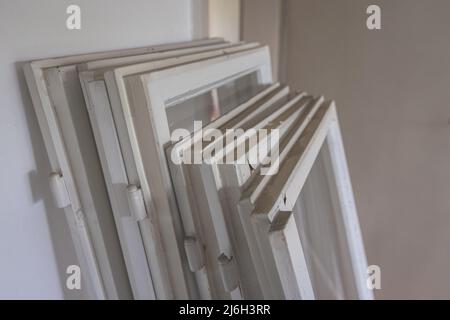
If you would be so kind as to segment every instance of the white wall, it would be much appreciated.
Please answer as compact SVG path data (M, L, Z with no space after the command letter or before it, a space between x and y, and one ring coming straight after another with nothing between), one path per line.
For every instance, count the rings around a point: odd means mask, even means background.
M450 279L448 275L450 268L450 106L450 62L449 20L450 4L449 0L377 0L286 0L286 28L284 32L288 40L286 58L283 62L289 84L293 87L336 99L366 247L369 264L380 264L382 289L376 292L377 298L450 298ZM381 5L382 28L379 32L366 29L366 8L373 3Z
M177 0L78 0L74 1L60 0L0 0L0 151L0 298L83 298L83 292L68 292L64 287L64 273L66 266L77 263L63 212L54 208L48 187L47 176L50 168L40 132L21 69L21 62L34 59L104 50L144 46L152 44L189 40L207 34L195 21L205 21L205 17L197 15L205 10L191 10L193 2L198 9L204 5L203 0L181 1ZM82 31L69 31L65 28L66 8L69 4L79 4L82 12Z

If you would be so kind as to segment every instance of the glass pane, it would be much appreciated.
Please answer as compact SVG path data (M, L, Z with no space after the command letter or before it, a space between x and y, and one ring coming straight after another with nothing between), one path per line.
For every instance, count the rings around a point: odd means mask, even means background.
M337 216L339 212L333 202L334 196L330 187L330 183L326 165L328 150L326 144L324 144L311 170L293 210L297 224L315 295L317 299L344 299L355 298L355 287L351 275L350 259L344 245L345 237L340 226L341 221Z
M205 126L222 115L230 111L249 99L267 87L258 83L258 78L256 71L239 78L232 80L218 87L177 104L172 105L166 109L167 116L169 124L170 132L179 128L186 129L191 133L193 130L194 121L202 121L202 125Z

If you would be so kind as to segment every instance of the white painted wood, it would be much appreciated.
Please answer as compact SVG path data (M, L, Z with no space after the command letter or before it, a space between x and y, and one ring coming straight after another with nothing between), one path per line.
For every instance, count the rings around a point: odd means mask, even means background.
M72 195L74 191L69 182L72 176L72 172L65 153L65 149L54 112L50 102L42 70L38 68L34 70L32 64L25 64L24 69L25 75L30 93L44 140L49 158L52 171L50 175L67 173L63 177L67 189L71 200L71 205L65 208L65 213L81 268L88 271L87 291L90 298L97 299L105 299L105 294L102 283L99 276L99 271L96 257L92 255L92 245L89 233L86 233L83 213L77 214L79 207L77 203L77 196ZM62 159L61 166L58 159Z
M81 195L77 189L77 184L82 184L82 186L88 189L91 187L86 180L86 176L69 176L65 173L70 170L84 169L84 162L79 153L73 152L70 146L78 143L79 139L73 126L69 120L72 115L70 108L64 101L63 97L66 89L62 83L61 74L56 70L49 71L44 69L42 76L46 83L46 87L54 89L48 92L48 97L52 104L50 108L54 122L53 130L57 133L61 140L58 146L60 152L65 158L67 162L61 167L61 177L64 181L70 200L71 207L76 217L75 219L79 221L81 228L76 225L74 229L79 229L81 248L85 253L85 259L81 266L91 278L91 282L89 284L90 290L94 290L95 294L102 298L106 298L106 289L102 277L102 271L105 272L105 277L111 280L111 268L104 264L100 264L99 257L95 254L97 250L102 250L102 258L106 258L105 245L99 242L97 248L94 243L101 235L101 231L98 227L96 231L100 233L96 238L89 229L89 220L96 222L96 218L93 214L95 211L94 203L88 194ZM112 284L111 291L111 298L117 298L117 296L114 284ZM70 155L74 155L76 159L69 162ZM83 204L83 200L87 202L85 207ZM102 193L98 195L102 198Z
M191 271L193 272L197 271L201 269L205 266L204 256L202 252L201 244L200 243L196 238L192 237L186 237L184 243L186 254L189 264Z
M263 257L259 247L258 241L255 237L251 220L250 214L244 210L239 210L240 206L245 207L251 203L239 203L241 196L241 186L245 185L247 180L251 178L248 174L242 174L242 168L249 167L246 165L240 165L218 164L220 165L212 165L217 168L222 179L222 188L225 195L222 204L227 210L226 216L234 218L233 224L234 234L239 234L242 240L239 243L240 250L246 250L244 256L247 255L252 257L251 267L258 279L253 285L255 287L260 287L266 298L275 298L276 296L272 294L275 280L271 283L267 281L270 277L270 273L264 268ZM295 120L300 117L301 111L306 112L307 106L310 102L310 97L305 97L300 100L296 100L298 105L286 103L292 107L269 123L262 129L278 129L282 138L293 125ZM254 292L250 294L249 298L255 298ZM260 128L262 124L257 124L256 127ZM246 244L245 248L242 243ZM262 123L267 123L263 120Z
M225 239L226 249L216 252L215 256L222 254L224 250L229 251L228 256L231 256L230 241L228 238L229 231L225 229L224 216L221 207L216 206L219 204L218 195L216 189L217 180L217 175L213 174L208 166L202 165L200 172L204 179L200 183L196 183L185 176L182 181L173 180L178 197L182 202L185 197L186 186L195 186L199 189L207 191L201 203L205 202L216 207L211 209L205 214L209 217L203 219L207 219L212 215L216 215L215 220L213 217L213 226L205 228L204 232L209 233L216 228ZM236 127L245 122L244 119L237 121L243 118L248 118L250 114L256 114L261 112L273 103L287 95L287 88L278 88L278 84L270 87L255 97L232 111L228 114L209 124L206 128L217 128L221 130ZM185 141L181 141L172 148L168 151L169 158L172 151L176 153L184 150L191 146ZM191 212L198 212L200 209L190 209L192 203L196 203L196 200L185 200L184 204L180 205ZM254 275L250 273L246 273L246 278L241 281L248 281ZM179 165L179 171L187 170L184 165ZM197 143L195 134L194 134L191 144ZM172 167L172 174L174 171L174 164L169 162ZM204 180L208 177L208 183ZM238 247L235 242L234 248ZM220 240L219 242L219 250L220 248ZM248 114L246 117L242 116ZM215 236L213 232L212 237Z
M267 281L262 285L266 296L270 296L273 299L300 298L300 291L294 296L292 287L287 287L286 281L287 275L278 273L278 270L291 270L294 268L289 263L290 259L279 259L280 251L276 255L272 249L274 239L269 237L270 231L273 227L271 223L275 223L269 217L268 213L259 213L255 212L255 207L251 200L252 191L256 189L254 184L259 185L263 181L256 176L252 180L250 184L244 185L245 188L242 196L243 198L238 205L238 209L241 215L245 217L250 217L250 225L247 229L248 234L253 234L256 253L260 255L262 263L257 266L261 267L259 272L265 275L264 279ZM307 106L305 112L298 116L294 126L284 138L281 143L280 150L280 155L284 155L285 159L286 149L299 142L288 144L283 141L289 141L296 133L304 131L305 127L302 123L312 117L311 110L316 110L319 102L319 104L324 100L320 98L310 102ZM271 189L274 185L270 184L267 188ZM311 299L311 294L306 296ZM280 264L284 261L284 265Z
M248 200L240 201L238 205L240 214L248 216L250 220L250 228L249 232L252 232L255 239L257 253L261 256L262 264L257 267L262 269L260 272L264 274L264 281L262 284L263 291L266 299L285 299L283 287L271 246L270 239L268 236L271 228L271 221L268 220L266 216L252 214L254 207Z
M239 285L239 275L237 270L236 261L234 256L229 257L223 253L218 257L219 265L219 269L221 274L224 287L227 292L235 292L235 295L231 295L233 299L237 299L241 298L241 293L237 289Z
M259 218L251 213L254 211L253 198L268 185L267 180L273 176L264 176L260 174L260 167L256 167L251 176L246 178L240 175L238 167L233 170L228 170L227 175L223 177L235 175L235 179L234 184L229 185L234 189L234 199L229 199L231 208L237 203L237 209L242 222L242 226L249 244L254 261L259 261L255 265L263 292L266 298L271 299L283 297L280 279L277 273L275 261L273 258L268 259L267 257L272 257L267 241L266 236L270 228L270 223L268 219ZM279 157L281 164L286 157L289 151L295 144L298 138L305 128L309 120L322 102L324 98L319 98L314 100L308 99L303 106L304 110L296 119L292 124L291 130L283 130L284 134L281 138L279 149Z
M96 253L94 252L89 230L85 223L84 213L80 209L83 204L80 200L80 192L75 184L74 178L74 172L67 153L67 148L77 148L67 144L61 132L59 121L56 115L49 92L52 88L45 83L44 70L50 68L79 63L93 59L98 59L135 54L141 54L152 50L157 51L188 44L184 43L150 47L137 49L123 50L119 52L109 52L74 56L43 60L33 61L24 65L24 71L45 143L51 166L53 172L61 175L67 187L71 202L71 206L65 209L75 247L83 270L91 270L86 272L87 278L88 293L91 298L101 299L117 297L117 292L110 286L112 292L106 293L98 265ZM221 39L196 41L193 45L201 45L211 43L220 43Z
M253 224L264 258L269 254L264 243L268 226L282 220L285 211L291 216L294 209L298 232L290 234L288 241L297 242L298 235L307 259L299 259L308 261L308 266L314 274L310 273L312 286L317 298L335 298L372 299L371 292L366 288L365 271L367 267L355 209L343 151L342 141L337 131L337 118L334 103L328 102L320 106L312 116L282 161L279 172L271 177L252 202L251 196L255 189L254 183L261 183L262 179L256 179L249 184L240 205L243 214L252 214ZM289 271L291 267L288 259L275 259L277 267ZM324 160L325 169L315 169L315 174L310 175L314 164ZM334 155L329 150L329 140L334 141ZM330 171L331 163L340 163L339 168L335 167ZM318 159L319 152L325 144L325 148ZM272 262L270 258L266 263L269 268ZM292 289L286 292L292 295ZM308 179L307 188L303 189ZM279 278L284 282L284 275ZM338 179L342 179L339 186ZM279 264L286 260L284 265Z
M118 88L120 102L117 104L124 111L129 131L127 132L128 138L131 138L133 150L134 158L138 165L138 170L140 176L140 180L144 193L144 197L148 200L153 199L153 202L148 202L149 205L158 205L161 209L154 213L164 218L163 221L166 226L160 228L163 232L160 244L172 249L166 251L171 262L166 270L172 273L170 278L179 279L173 281L177 286L175 296L183 297L187 295L186 280L182 278L187 276L185 272L190 272L188 266L182 266L186 263L179 256L184 254L180 250L183 246L183 239L177 236L183 232L169 231L173 228L180 228L180 223L177 218L176 207L174 203L174 198L166 163L165 157L163 153L163 143L158 140L156 146L148 137L148 128L152 128L153 133L155 136L155 130L160 133L153 122L149 123L149 120L154 121L158 124L165 122L167 125L167 120L162 119L162 122L154 113L150 119L148 113L149 109L141 107L146 106L146 88L138 85L137 80L141 81L140 75L133 79L126 79L127 82L123 81L123 77L130 73L139 72L139 68L147 68L150 70L155 66L143 65L139 66L137 65L126 68L119 68L112 72L105 75L107 82ZM156 72L154 73L173 73L177 70L178 75L173 74L173 81L170 82L170 87L177 91L173 93L173 97L181 96L177 90L183 87L185 77L187 73L186 66L180 66L175 68ZM198 72L196 64L201 65L205 64L209 65L214 59L223 63L238 60L242 60L247 54L260 52L263 53L260 49L249 49L248 53L236 54L236 59L231 59L231 55L225 59L219 58L212 59L196 63L192 63L192 72ZM141 147L136 138L135 134L134 120L143 124L135 127L142 131L141 135L146 137L145 142L146 146L145 155L141 160ZM239 71L230 68L226 69L222 67L222 71L218 73L211 73L211 76L221 79L230 79L226 74L239 74ZM255 59L250 65L260 66L261 70L266 70L266 55L262 54L260 59ZM163 166L159 170L155 167L147 172L142 163L151 163L155 165ZM143 109L133 109L132 111L135 115L143 111L143 116L131 116L131 114L128 103L132 104ZM202 79L206 85L215 82L204 78L192 75L191 79ZM156 111L165 118L164 103L158 107L163 109ZM126 93L127 86L133 91L131 95ZM169 95L162 101L168 101L172 96L168 91ZM178 77L181 77L179 86L175 81ZM192 89L185 89L185 93L192 93ZM236 62L235 66L239 70L240 66ZM153 188L149 188L148 182L152 184ZM127 101L130 96L134 101ZM237 59L239 55L243 55L241 59ZM154 92L163 92L163 90L158 90ZM174 223L170 221L169 217L173 219ZM165 193L169 191L169 197ZM154 221L158 221L156 215ZM262 83L269 83L268 80ZM119 108L117 113L121 113ZM169 128L165 128L166 133ZM147 174L152 178L147 178ZM255 70L253 66L251 70ZM159 258L162 260L163 256Z
M166 65L170 65L174 63L183 61L183 58L176 58L172 59L168 59L163 61L144 64L143 66L149 68L157 68ZM190 56L185 58L186 61L193 60L214 55L215 54L221 54L227 51L222 51L218 52L215 52L200 54L194 56ZM115 116L115 122L119 129L124 128L123 117L120 110L118 110ZM126 148L130 148L129 143L127 139L126 134L122 136L121 146L122 144L122 149L127 150ZM125 162L129 165L134 166L132 156L132 152L125 151L124 155L129 157ZM114 91L113 94L110 94L111 101L115 101L116 96L114 96ZM239 49L235 48L230 48L231 52ZM183 281L177 281L180 285L184 283ZM129 69L133 70L135 67L130 67ZM152 241L152 243L157 243L157 241ZM243 48L250 47L248 46L244 46ZM112 83L113 87L116 84ZM148 238L151 238L150 234ZM157 261L154 258L153 261ZM116 98L119 99L119 97ZM116 104L119 105L119 103ZM138 181L135 182L138 183Z
M220 264L219 256L223 254L230 258L234 256L230 243L227 230L223 226L221 222L223 218L221 210L213 212L210 211L213 204L208 196L211 191L204 187L202 173L206 169L201 165L186 166L186 170L189 174L187 181L189 181L189 188L193 189L193 196L192 201L195 209L194 213L196 218L199 222L197 225L197 229L203 241L204 252L206 259L205 271L208 278L208 282L211 293L211 297L215 299L233 299L235 293L226 289L232 288L223 280L222 268ZM241 298L240 293L237 298Z
M275 213L273 207L278 206L279 210L286 211L292 210L292 208L301 191L303 185L319 152L320 148L326 137L328 127L332 118L325 107L321 106L315 114L302 137L297 142L289 152L279 174L270 179L269 183L271 187L271 192L267 189L262 192L255 204L255 211L258 213L264 213L269 215L269 219L273 219ZM285 179L277 179L283 177L283 173L292 171L293 173ZM281 187L279 194L277 187Z
M256 129L275 129L284 133L288 128L299 115L304 108L307 99L304 99L304 94L291 97L291 100L279 107L272 109L269 115L264 111L249 122L254 124L250 127ZM258 254L257 244L255 248L255 240L252 231L249 232L250 216L240 215L237 211L232 209L238 204L238 198L226 198L222 200L222 206L228 210L226 216L233 220L230 224L233 228L234 234L241 233L242 237L249 243L246 245L251 247L246 250L239 242L236 246L241 252L240 257L251 256L254 261L262 261ZM224 181L230 182L230 177L235 176L234 184L222 185L217 184L216 187L219 190L226 188L239 187L246 179L240 169L247 167L246 165L230 165L226 164L218 165L213 163L212 168L212 172L224 170L230 166L234 168L235 172L226 171L218 174ZM247 271L243 271L243 277L250 277L258 274L260 286L266 287L265 293L274 286L266 281L270 275L260 269L261 265L253 262ZM240 146L230 148L230 153L234 153L234 149ZM249 124L243 124L243 128L248 128ZM255 298L251 292L249 298ZM259 140L258 145L264 143ZM248 286L245 291L250 292ZM228 144L224 149L229 148ZM244 173L248 178L248 174Z
M69 206L70 206L70 199L63 179L60 174L56 173L52 173L49 178L50 182L50 189L53 195L54 200L57 208L65 208Z
M276 219L271 225L269 232L269 239L280 279L283 289L285 299L295 299L310 300L315 298L315 297L303 249L295 219L292 213L280 212L276 215Z
M203 244L207 243L204 234L212 228L205 228L199 218L199 209L192 188L193 184L189 168L182 164L178 165L171 161L168 161L173 185L176 195L185 234L189 236L195 235ZM260 109L264 109L269 101L275 101L274 98L279 99L288 92L284 89L278 90L280 84L274 84L262 92L218 119L207 125L204 129L221 128L225 128L227 123L242 116L250 111L255 110L255 105ZM197 142L198 135L194 134L167 148L166 153L167 159L171 159L173 154L177 155L183 152L193 144ZM217 252L213 257L218 256Z
M229 220L229 224L233 231L237 258L241 276L241 288L245 299L257 299L272 298L264 293L269 291L264 289L264 285L267 281L266 273L262 270L263 261L259 253L250 221L250 217L239 213L238 206L241 194L240 188L241 182L239 179L241 176L236 167L232 165L219 165L217 168L221 177L222 189L218 191L221 196L221 203Z
M86 99L94 135L96 140L98 153L102 164L102 167L116 223L118 234L121 241L122 250L128 274L133 291L133 295L135 299L150 299L155 298L153 286L145 252L140 232L139 225L133 217L127 199L127 187L132 184L128 181L127 172L122 157L122 151L118 140L113 117L110 107L105 84L100 82L87 83L89 89L85 90L85 94L89 94L90 99Z
M279 169L270 176L260 175L264 166L203 164L199 165L174 165L166 162L170 151L183 152L198 140L185 138L170 149L170 129L166 109L206 92L217 92L217 87L227 82L256 72L258 83L268 86L272 82L267 48L251 44L227 44L220 40L160 47L153 53L137 50L128 51L133 57L110 58L113 54L85 55L31 63L24 68L52 166L50 181L58 206L65 209L71 232L83 269L88 270L90 290L96 298L219 298L223 299L264 298L308 299L325 297L370 299L374 296L365 283L367 266L334 103L323 103L323 97L310 101L302 93L282 104L289 90L276 84L207 126L211 128L275 128L281 130ZM90 130L78 126L79 117L86 116L76 69L85 70L80 76L112 206L106 192ZM212 160L218 160L235 151L235 146L224 145ZM211 151L220 141L202 144L203 153ZM115 233L107 242L106 235L117 228L120 242ZM245 139L240 136L238 147ZM330 231L321 232L323 225ZM267 139L258 144L267 145ZM329 285L321 277L329 279Z
M136 176L136 170L129 161L127 167L127 172L122 170L126 167L123 161L121 151L114 127L114 121L110 112L111 107L107 95L108 93L103 78L105 71L110 70L103 68L122 64L136 60L137 62L145 60L155 61L154 66L163 65L180 61L180 57L186 56L191 53L199 53L204 51L206 52L189 57L188 59L200 58L223 53L221 50L211 50L221 48L230 48L230 50L236 50L239 45L225 45L214 45L202 47L190 48L142 55L135 57L128 57L103 60L96 62L90 62L83 66L81 69L101 67L100 71L96 69L91 72L81 72L80 77L81 81L87 103L92 125L105 175L113 208L117 215L127 214L128 209L120 203L124 187L128 184L137 183L129 180L130 176ZM141 276L143 281L132 281L144 287L149 276ZM136 250L135 248L140 246L130 243L128 247L122 246L123 250ZM165 57L177 57L172 59L159 59ZM116 187L112 186L112 182L110 178L111 175ZM119 237L123 231L119 226ZM126 259L129 259L129 255L125 252ZM107 130L103 134L101 130ZM130 229L129 232L137 232ZM115 188L115 192L111 190ZM147 238L151 238L148 234Z
M356 208L353 191L348 168L338 119L336 113L336 108L334 104L330 107L335 115L330 127L326 142L327 146L329 163L328 176L330 185L338 200L339 207L337 211L340 219L341 219L347 240L348 250L351 257L351 261L359 298L370 300L374 298L373 291L368 288L366 283L367 275L367 261Z
M284 114L288 110L297 107L298 103L303 99L306 93L299 93L301 94L296 94L286 103L280 106L276 105L272 105L267 109L262 111L258 116L247 123L243 122L237 125L227 129L243 129L244 131L265 129L268 130L272 122L283 121L279 117ZM208 160L212 162L225 161L224 158L233 153L235 148L238 148L243 145L248 137L247 135L242 135L236 138L234 143L226 144L227 140L227 136L233 135L230 131L230 135L226 133L205 148L203 152L209 152L210 149L214 148L217 150L212 158ZM220 141L225 147L216 149Z
M191 215L199 209L191 209L193 201L186 197L186 186L207 190L205 198L206 203L214 204L214 207L209 208L210 215L219 215L219 229L212 234L223 233L230 235L231 243L234 251L238 252L236 259L241 276L241 289L248 300L263 297L257 277L256 268L253 264L252 255L248 247L246 236L244 235L238 213L229 210L229 206L233 207L237 204L239 197L231 203L224 193L224 181L232 174L237 175L237 166L235 172L230 172L226 175L221 175L217 164L201 165L201 183L193 183L184 174L180 180L180 174L174 175L174 167L180 171L188 170L189 165L178 165L179 169L172 163L172 179L176 176L179 180L173 179L174 185L182 207L189 211ZM268 91L270 92L261 95L260 99L255 101L251 104L245 104L239 107L246 108L234 117L223 116L226 120L212 122L209 128L219 128L223 132L228 129L247 128L251 126L247 123L254 123L251 127L257 129L265 127L265 129L273 128L285 132L299 116L301 110L303 110L308 100L303 98L304 94L291 97L290 101L285 100L282 95L277 95L277 91L286 94L285 88ZM186 151L189 146L185 139L167 150L168 156L172 152ZM203 143L203 153L213 143ZM196 140L194 135L189 143L194 144ZM234 168L236 166L224 164L223 168L230 166ZM244 120L241 114L248 114ZM270 100L270 108L265 104ZM276 97L280 101L275 101L272 97ZM225 238L225 243L229 244L229 240ZM237 236L242 241L236 241ZM210 229L218 228L213 225ZM215 141L222 137L215 137ZM267 275L261 276L264 280Z
M289 87L280 88L280 83L275 83L270 86L241 105L232 110L226 114L220 117L204 127L203 130L214 129L224 130L223 129L226 124L229 128L232 126L228 123L233 120L234 127L238 127L249 119L256 110L262 111L271 106L275 102L284 97L289 93ZM184 138L174 146L180 151L184 148L188 147L192 144L198 142L196 141L202 137L198 135L192 135Z
M151 273L150 272L143 242L144 237L140 232L139 226L136 225L136 220L130 216L122 216L119 221L120 227L122 229L123 236L121 242L123 243L123 247L127 248L125 259L130 262L127 265L130 284L133 290L133 298L136 300L155 300L156 296L154 291Z
M52 68L44 70L44 76L49 88L50 99L54 106L54 110L60 126L60 131L66 147L66 152L72 168L75 174L73 178L74 185L72 186L79 196L79 210L83 212L87 229L92 241L93 252L96 257L99 268L100 279L106 291L108 299L130 298L131 291L116 230L114 220L111 214L111 208L98 161L96 149L92 136L88 118L85 109L79 107L83 102L76 68L72 66L66 66L61 68Z
M302 114L299 119L296 120L295 126L295 130L289 132L287 136L283 138L280 144L279 149L279 164L281 164L286 158L288 154L298 139L304 131L309 122L317 110L323 102L323 97L318 97L314 102L310 103L307 107L307 112L303 113ZM251 185L246 186L246 189L243 195L244 198L249 197L251 202L255 203L257 198L259 197L262 191L269 183L273 176L269 174L265 175L259 175L259 169L256 173L255 179L250 180Z
M282 292L272 292L278 299L287 297L296 298L300 298L300 291L297 296L293 295L292 287L287 291L286 278L288 274L278 274L278 269L286 272L294 268L291 264L293 260L287 259L281 259L271 250L269 234L272 226L280 218L270 214L272 210L262 211L257 209L259 204L258 200L265 201L267 196L273 194L280 194L278 191L284 184L275 180L278 179L284 181L289 170L286 165L290 165L293 161L289 161L289 155L305 134L310 126L310 119L317 115L310 111L318 110L317 105L323 101L319 99L314 103L309 105L308 111L300 117L296 127L294 127L293 134L288 134L284 139L290 139L294 135L300 131L301 135L297 135L297 140L291 144L289 152L286 154L287 145L281 146L281 154L285 155L279 171L276 175L272 176L257 199L255 204L251 202L251 192L247 192L243 203L248 203L244 208L241 201L241 208L247 209L243 213L251 216L253 228L255 233L266 271L272 279L272 282L280 281L282 288ZM293 241L298 235L292 235L289 241ZM279 275L278 279L274 278L274 273ZM250 190L255 189L252 185L249 185ZM261 184L261 179L255 182ZM301 124L307 122L307 126ZM278 198L284 200L280 195ZM298 255L304 251L299 251ZM312 295L307 295L310 299ZM304 261L304 258L299 259Z
M225 42L223 38L216 37L216 38L203 39L197 40L155 45L143 47L112 51L108 51L75 55L66 56L46 59L34 60L28 63L33 70L40 70L53 67L79 64L90 61L95 61L105 59L109 59L117 57L121 57L144 54L154 52L164 51L178 49L181 47L191 47L209 45L217 44Z
M205 195L205 205L212 223L212 230L208 230L215 235L218 246L219 253L218 258L218 265L222 278L225 291L230 292L234 291L238 286L238 276L235 263L236 259L230 237L230 232L225 221L224 213L220 204L220 199L215 187L216 185L216 177L207 164L199 165L200 177ZM240 299L242 298L240 291L236 290L235 294L230 297ZM210 243L206 243L207 247Z
M152 61L165 59L173 57L179 57L185 55L223 49L243 45L243 43L213 42L211 44L193 45L188 44L184 46L173 47L171 50L165 50L163 51L159 50L143 54L97 60L89 61L76 65L80 73L84 72L91 71L95 78L97 74L101 77L105 72L114 68L129 66L135 64L144 63Z

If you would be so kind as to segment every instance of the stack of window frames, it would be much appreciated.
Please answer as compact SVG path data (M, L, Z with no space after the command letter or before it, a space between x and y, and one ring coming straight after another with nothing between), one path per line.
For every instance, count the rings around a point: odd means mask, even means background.
M36 61L27 64L24 70L51 164L50 183L57 207L64 208L84 277L84 284L92 299L253 299L372 298L365 285L366 263L334 105L301 93L292 93L288 88L272 82L269 49L256 43L228 43L219 38L184 43ZM247 139L237 136L238 144L218 144L227 138L226 129L270 129L278 136L267 136L262 143L269 147L265 158L250 164L224 164L217 160L235 151ZM183 157L196 142L201 144L201 154L210 157L207 163L176 163L172 158ZM204 142L194 121L201 121L203 129L218 128L222 135ZM264 176L266 162L275 152L279 148L278 172ZM261 147L260 140L248 149Z

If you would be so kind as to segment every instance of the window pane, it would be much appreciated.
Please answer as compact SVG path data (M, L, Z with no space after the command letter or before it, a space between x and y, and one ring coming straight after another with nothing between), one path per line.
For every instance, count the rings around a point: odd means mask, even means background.
M319 299L343 299L356 298L356 291L351 274L350 258L345 245L345 236L340 225L340 220L337 216L340 212L333 202L333 191L330 187L330 180L327 171L326 163L328 155L327 145L324 144L312 168L293 210L297 224L315 295Z
M179 128L186 129L192 132L193 130L194 121L202 121L202 125L205 126L222 115L227 113L252 97L267 87L258 83L257 71L256 71L239 78L232 80L218 87L177 104L172 105L166 109L167 116L169 124L170 132Z

